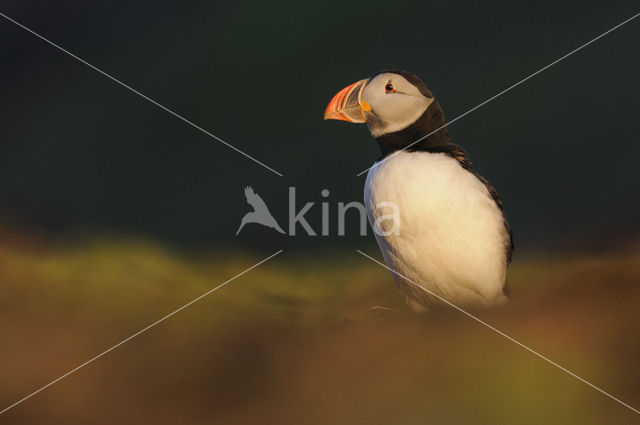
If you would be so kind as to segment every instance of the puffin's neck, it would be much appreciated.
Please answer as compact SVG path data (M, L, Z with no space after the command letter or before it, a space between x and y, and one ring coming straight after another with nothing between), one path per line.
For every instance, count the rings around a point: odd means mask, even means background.
M437 101L434 100L420 117L412 124L405 129L378 137L377 139L383 158L394 152L405 148L409 151L421 151L442 152L444 147L452 144L450 138L444 115ZM425 138L411 146L411 144L424 137Z

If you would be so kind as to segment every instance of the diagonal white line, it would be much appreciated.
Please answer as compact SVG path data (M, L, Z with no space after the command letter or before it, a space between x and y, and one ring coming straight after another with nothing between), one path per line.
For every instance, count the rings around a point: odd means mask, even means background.
M537 75L570 56L579 51L603 37L640 16L640 12L601 34L564 55L512 85L495 95L491 97L460 115L433 131L420 138L402 149L395 152L374 164L370 167L357 174L358 177L401 152L409 148L442 129L478 109L532 78Z
M250 267L217 286L163 317L142 329L97 355L40 388L28 395L12 404L0 411L0 415L37 394L42 391L75 372L136 337L160 323L184 309L222 287L281 253L282 249L273 254Z
M253 157L215 135L154 100L93 65L65 49L29 28L6 15L0 11L1 16L23 29L61 51L106 77L125 88L179 119L196 129L216 140L277 175L282 177L283 174L266 165Z
M533 354L570 375L603 394L638 414L640 414L640 411L636 409L594 385L572 372L532 349L489 324L431 291L419 284L415 282L384 264L359 250L355 250L360 254L385 268L391 272L405 279L412 284L420 288L436 298L490 329Z

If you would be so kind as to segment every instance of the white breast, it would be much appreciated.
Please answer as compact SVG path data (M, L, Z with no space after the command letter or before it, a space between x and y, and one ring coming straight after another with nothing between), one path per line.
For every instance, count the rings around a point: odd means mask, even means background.
M501 212L491 197L486 187L471 173L462 168L456 160L442 153L414 152L401 152L369 170L365 186L365 203L372 228L377 219L390 212L376 206L382 202L392 202L397 206L399 214L398 233L385 236L375 235L388 266L412 280L457 305L489 305L506 300L502 290L506 277L506 243L508 239ZM411 306L418 309L433 301L433 297L392 273L395 282Z

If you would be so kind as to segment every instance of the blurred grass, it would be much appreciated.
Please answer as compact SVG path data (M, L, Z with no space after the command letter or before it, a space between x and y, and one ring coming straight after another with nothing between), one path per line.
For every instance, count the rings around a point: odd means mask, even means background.
M386 270L355 253L344 252L305 257L285 252L3 415L0 424L69 423L305 423L314 424L535 423L560 424L639 423L636 414L459 313L442 307L425 316L392 313L381 320L366 310L374 304L405 310ZM225 252L179 253L153 242L122 238L105 238L57 242L4 231L0 233L0 410L121 340L261 260L256 256ZM640 338L638 334L640 289L640 251L636 245L598 255L547 256L515 261L510 270L512 301L505 308L476 312L483 319L638 409L640 405ZM364 251L379 256L374 246Z

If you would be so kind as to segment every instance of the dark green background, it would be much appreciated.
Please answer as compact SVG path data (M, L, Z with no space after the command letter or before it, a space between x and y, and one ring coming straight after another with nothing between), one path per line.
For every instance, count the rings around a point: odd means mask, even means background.
M433 92L450 120L639 11L636 2L602 1L537 2L536 6L510 2L336 2L309 4L298 2L145 2L28 1L4 1L1 11L283 173L279 178L5 20L0 18L0 215L4 223L58 234L108 232L140 235L182 245L310 249L361 245L354 216L346 238L285 237L255 225L246 228L238 239L234 235L242 215L249 210L241 188L251 184L266 201L282 225L286 225L288 186L297 186L299 202L321 201L320 190L329 188L334 234L338 201L362 200L363 177L355 177L380 155L365 127L321 120L324 107L335 91L382 68L402 68L419 75ZM638 236L638 176L640 89L640 18L623 27L451 126L453 141L467 148L477 169L491 181L502 196L516 237L517 253L561 247L601 247ZM308 217L319 231L319 205Z

